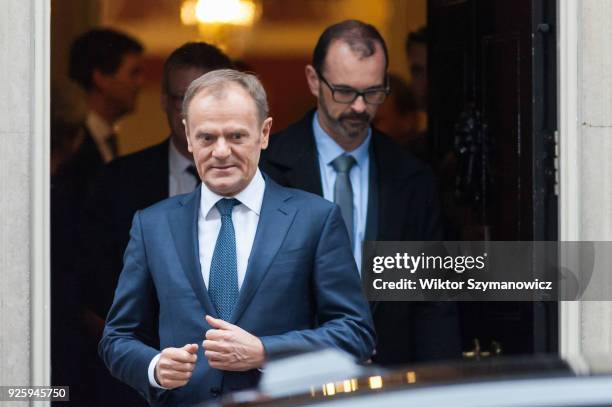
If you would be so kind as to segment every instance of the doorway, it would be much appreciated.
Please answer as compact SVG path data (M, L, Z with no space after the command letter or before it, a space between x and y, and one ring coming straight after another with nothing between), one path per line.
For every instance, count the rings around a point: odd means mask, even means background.
M520 0L512 2L479 0L428 0L429 58L429 144L433 162L438 171L447 224L447 240L485 240L500 241L535 240L558 241L557 188L555 178L555 136L557 127L556 60L556 2L552 0ZM464 357L479 357L485 352L492 354L558 353L558 312L556 303L483 302L459 304Z

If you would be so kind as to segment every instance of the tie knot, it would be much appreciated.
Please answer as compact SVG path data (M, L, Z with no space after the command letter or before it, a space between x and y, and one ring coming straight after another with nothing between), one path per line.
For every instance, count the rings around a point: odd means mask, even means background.
M236 199L232 198L233 199L223 198L225 199L220 199L215 205L219 211L222 216L231 216L232 212L234 206L235 206L241 203Z
M334 169L338 173L348 173L352 167L356 162L353 156L347 154L343 154L335 158L331 163Z

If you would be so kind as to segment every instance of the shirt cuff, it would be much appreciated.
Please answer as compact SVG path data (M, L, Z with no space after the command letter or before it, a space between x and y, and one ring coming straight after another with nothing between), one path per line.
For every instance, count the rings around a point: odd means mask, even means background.
M155 379L155 367L158 361L161 356L161 352L152 359L149 365L148 370L148 376L149 382L152 387L162 389L167 389L159 385Z

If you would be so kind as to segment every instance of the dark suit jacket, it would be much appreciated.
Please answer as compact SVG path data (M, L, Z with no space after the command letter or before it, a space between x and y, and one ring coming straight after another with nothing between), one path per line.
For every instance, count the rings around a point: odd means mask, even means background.
M101 318L105 318L112 302L114 292L123 264L123 255L129 239L129 232L134 213L168 197L169 170L168 157L169 139L161 143L138 152L113 160L100 171L85 205L85 211L81 222L82 250L82 267L86 268L93 289L88 296L89 305Z
M268 357L292 351L335 347L350 353L360 360L368 359L373 354L374 332L368 307L363 297L358 273L353 258L347 233L338 207L314 195L281 187L266 177L266 185L256 234L238 301L229 321L260 338ZM135 388L154 405L192 405L225 392L254 386L260 376L257 370L242 372L225 372L210 367L200 346L195 371L186 386L168 391L160 391L150 386L147 375L148 366L159 350L168 347L181 347L188 343L201 343L210 326L204 321L204 315L218 316L204 285L200 267L197 222L200 206L200 187L191 193L170 198L135 214L125 257L125 263L99 348L100 354L113 375ZM159 348L148 345L146 341L157 334L160 340Z
M133 154L117 158L105 166L92 139L91 143L83 148L80 160L83 173L88 173L89 181L82 195L87 197L84 201L78 224L78 239L74 245L78 250L72 249L71 254L76 258L81 282L79 283L83 306L104 320L109 310L122 266L122 258L129 239L129 230L134 213L168 197L168 141ZM130 388L111 377L107 369L97 355L97 345L99 337L87 336L90 360L86 368L89 373L84 380L90 380L96 393L91 390L88 395L91 405L140 406L146 403ZM96 165L95 170L87 167L87 160ZM159 341L153 337L150 342L154 345ZM95 156L91 148L95 148Z
M83 126L84 132L84 138L82 144L72 157L62 166L55 178L60 179L64 182L69 182L76 193L80 196L81 200L86 197L91 184L104 164L104 161L87 126Z
M92 278L92 265L97 263L95 259L82 264L79 256L82 252L79 247L82 241L80 234L81 218L87 198L91 192L94 181L104 165L104 161L88 128L84 125L84 139L78 150L59 170L52 178L51 203L51 218L52 316L53 322L52 342L53 382L58 385L62 383L71 385L71 400L68 405L122 405L117 403L108 403L102 400L97 390L100 382L104 388L104 394L114 394L119 399L125 399L118 395L117 389L100 377L101 365L96 353L95 340L88 335L87 325L83 320L83 310L90 302L92 292L97 294L97 286ZM137 405L126 401L127 405Z
M370 187L366 239L384 241L442 240L442 231L435 183L431 170L380 132L373 128L370 153ZM378 340L374 361L384 365L389 365L460 357L460 342L456 307L449 303L434 303L381 302L371 304ZM260 165L262 169L281 185L305 190L322 196L320 172L312 126L314 111L310 111L303 119L277 134L271 136L269 148L264 151Z

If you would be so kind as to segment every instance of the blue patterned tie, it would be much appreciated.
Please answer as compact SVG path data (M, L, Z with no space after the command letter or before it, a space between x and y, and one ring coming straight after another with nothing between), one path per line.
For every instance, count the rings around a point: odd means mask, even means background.
M208 291L212 302L216 309L220 318L228 322L237 301L239 292L238 287L237 261L235 233L232 218L232 211L234 206L241 203L235 199L221 199L215 205L221 215L221 226L216 243L211 263Z

